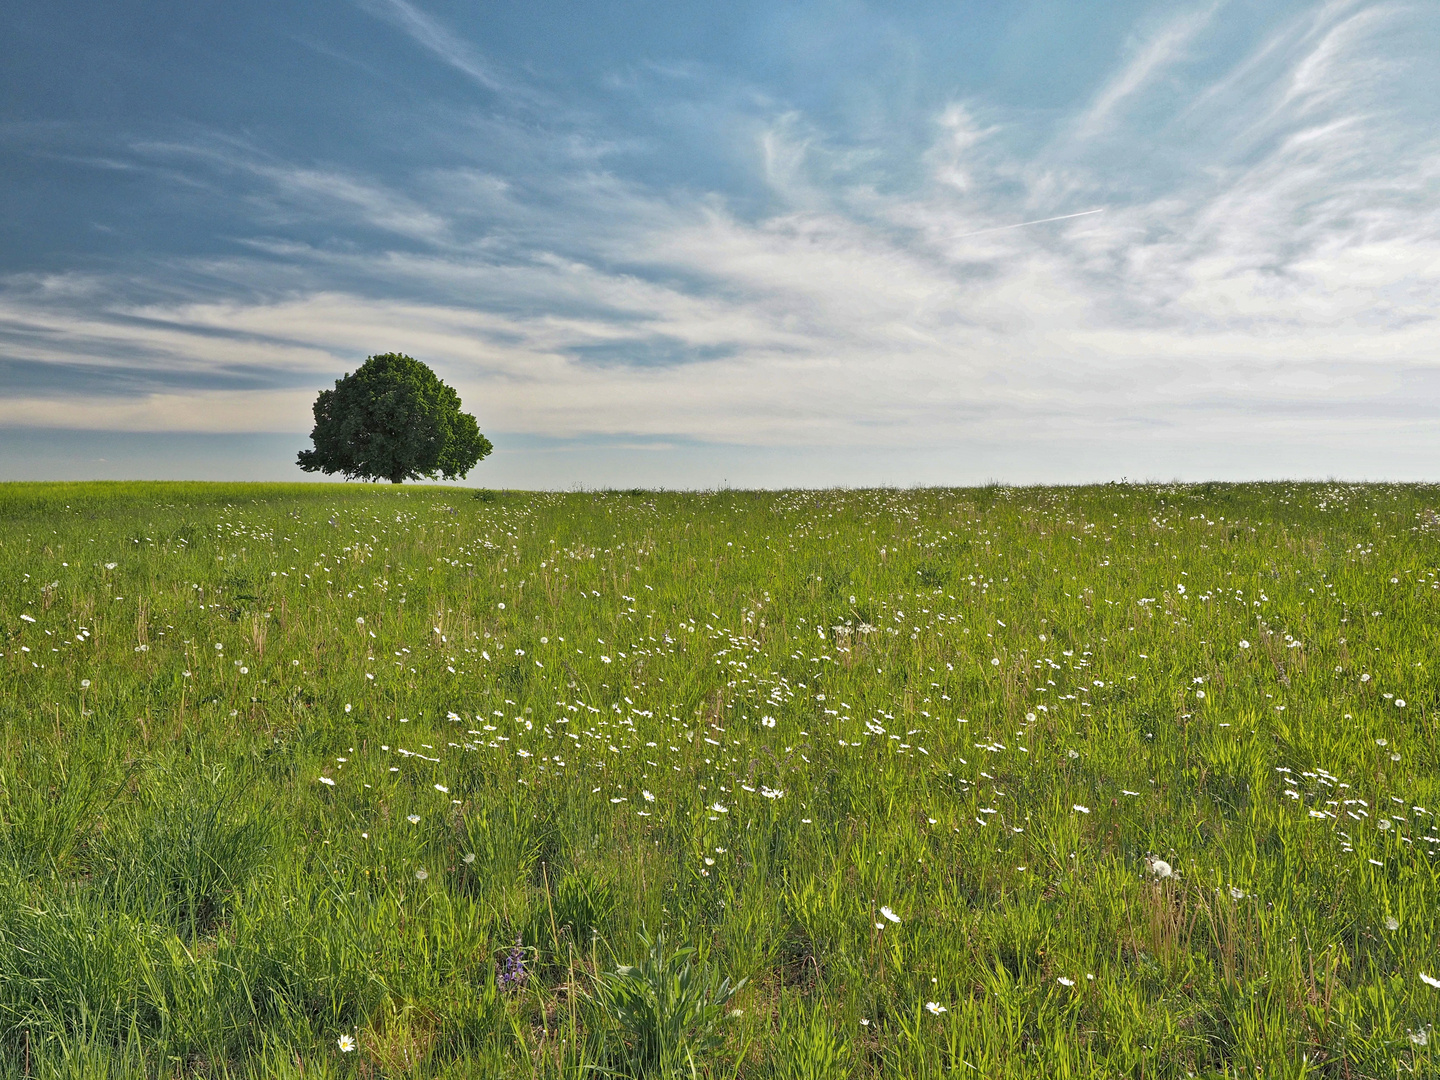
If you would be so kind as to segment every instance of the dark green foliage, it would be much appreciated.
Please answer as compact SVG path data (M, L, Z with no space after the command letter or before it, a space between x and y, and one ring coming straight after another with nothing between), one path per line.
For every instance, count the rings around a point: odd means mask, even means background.
M299 452L298 463L305 472L343 473L347 478L387 479L397 484L408 478L463 477L494 448L479 431L474 415L462 412L458 394L435 375L427 365L402 354L388 353L369 357L359 369L337 381L333 390L321 391L314 406L315 426L310 435L316 449Z

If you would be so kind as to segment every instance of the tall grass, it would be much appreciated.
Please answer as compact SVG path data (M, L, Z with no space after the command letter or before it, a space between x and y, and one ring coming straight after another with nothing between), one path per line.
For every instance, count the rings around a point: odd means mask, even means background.
M1440 493L1432 487L1293 484L894 491L547 494L335 485L6 484L0 497L0 1076L256 1076L1173 1077L1432 1076L1440 989L1439 748L1434 720Z

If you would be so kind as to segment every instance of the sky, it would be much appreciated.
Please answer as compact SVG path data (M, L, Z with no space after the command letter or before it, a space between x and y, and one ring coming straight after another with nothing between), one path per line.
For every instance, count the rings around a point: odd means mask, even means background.
M0 479L163 478L298 480L316 394L375 353L401 351L424 361L457 390L496 449L465 482L489 487L773 487L1293 478L1436 480L1440 469L1440 4L1379 2L802 2L358 0L319 5L241 0L21 0L0 8L0 357Z

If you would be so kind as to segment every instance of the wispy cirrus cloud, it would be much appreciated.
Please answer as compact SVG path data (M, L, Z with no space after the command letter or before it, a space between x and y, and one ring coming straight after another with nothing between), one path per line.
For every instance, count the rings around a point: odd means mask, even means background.
M757 448L854 447L935 453L962 443L1109 446L1142 461L1158 447L1220 455L1238 439L1316 445L1320 471L1338 471L1346 446L1389 440L1417 446L1440 399L1440 365L1433 356L1440 291L1440 147L1415 99L1440 99L1420 55L1438 30L1431 12L1395 5L1329 4L1273 26L1223 63L1216 62L1217 7L1198 8L1159 27L1045 139L1018 138L1023 121L982 100L954 101L933 110L929 143L914 161L895 162L847 142L783 102L758 126L749 164L771 197L761 213L713 189L658 184L597 163L591 138L537 128L532 155L553 165L521 176L463 159L395 176L291 161L235 141L132 145L136 168L176 169L238 195L250 209L240 247L223 257L188 257L146 269L167 287L144 287L118 269L12 276L0 293L0 347L26 381L0 403L0 423L150 430L304 430L307 398L297 379L322 385L368 353L396 348L427 358L479 408L487 431L551 439L688 440ZM425 38L423 13L395 0L391 17L417 17L416 41L471 63L459 39ZM75 364L115 371L105 394L85 394Z
M429 53L486 89L497 92L508 92L517 88L515 84L497 74L492 64L485 60L476 48L440 22L407 0L357 0L361 9L401 30Z
M1217 0L1203 8L1175 15L1137 44L1132 53L1092 100L1069 130L1070 137L1081 141L1093 138L1115 123L1124 104L1135 99L1170 66L1185 59L1188 47L1201 35L1223 4Z

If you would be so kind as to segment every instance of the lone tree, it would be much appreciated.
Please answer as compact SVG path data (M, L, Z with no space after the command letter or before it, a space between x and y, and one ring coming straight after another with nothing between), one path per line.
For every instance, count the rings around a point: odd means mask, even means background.
M423 363L399 353L370 356L359 369L337 381L333 390L321 391L314 405L315 426L310 435L316 448L299 452L298 463L305 472L343 473L347 478L388 479L397 485L406 479L462 477L494 448L479 431L475 416L462 412L459 396Z

